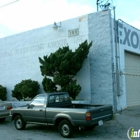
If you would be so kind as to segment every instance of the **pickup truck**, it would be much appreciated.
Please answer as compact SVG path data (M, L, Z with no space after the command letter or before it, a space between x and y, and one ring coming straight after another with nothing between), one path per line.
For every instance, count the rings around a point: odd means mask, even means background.
M11 108L12 110L12 104L11 103L7 103L2 101L0 101L0 122L4 121L6 118L7 117L9 117L10 111Z
M112 119L113 115L112 106L110 105L102 105L82 104L72 103L71 99L68 93L66 92L55 92L57 93L52 93L38 94L35 98L34 97L30 103L24 106L16 108L13 108L10 112L11 119L14 120L14 124L16 129L19 130L25 129L26 124L32 123L35 124L52 125L58 127L59 132L62 136L67 138L72 136L74 128L79 128L92 129L96 126L98 125L102 125L105 121L108 121Z

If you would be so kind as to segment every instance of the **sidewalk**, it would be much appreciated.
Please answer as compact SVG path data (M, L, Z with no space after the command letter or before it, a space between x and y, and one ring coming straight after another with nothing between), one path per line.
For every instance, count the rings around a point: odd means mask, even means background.
M103 132L104 131L109 135L104 137L105 139L109 138L107 139L115 139L128 140L127 131L128 133L128 131L131 127L135 129L133 130L136 131L140 130L140 106L136 106L134 107L128 108L114 115L114 120L107 122L102 128L103 128ZM140 135L139 138L131 138L134 139L140 139ZM97 128L96 130L101 129L99 128Z

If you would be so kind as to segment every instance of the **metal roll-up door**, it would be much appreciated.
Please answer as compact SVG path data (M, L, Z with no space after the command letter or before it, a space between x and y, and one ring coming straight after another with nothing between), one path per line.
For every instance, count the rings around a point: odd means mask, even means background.
M131 106L140 105L140 55L132 54L134 53L125 52L125 69L126 85L126 94L127 106Z

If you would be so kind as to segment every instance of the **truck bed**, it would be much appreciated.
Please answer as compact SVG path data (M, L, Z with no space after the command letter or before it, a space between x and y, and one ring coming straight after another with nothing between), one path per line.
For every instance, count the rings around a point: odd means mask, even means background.
M53 121L52 116L56 116L58 114L64 115L65 118L67 115L71 116L71 120L73 120L73 125L78 126L95 125L93 124L97 125L99 124L99 120L100 121L104 122L112 119L113 115L112 106L110 105L103 105L87 104L82 104L74 103L65 105L60 103L61 104L57 103L57 107L56 104L51 106L47 108L47 113L48 121L52 123ZM86 121L82 121L85 120L85 116L86 112L90 112L91 116L91 122L90 120L88 124Z

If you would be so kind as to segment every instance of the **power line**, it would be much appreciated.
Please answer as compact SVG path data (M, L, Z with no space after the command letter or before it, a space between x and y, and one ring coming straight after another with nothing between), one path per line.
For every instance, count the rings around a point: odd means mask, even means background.
M0 8L10 5L20 0L16 0L16 1L11 2L7 4L0 6Z

